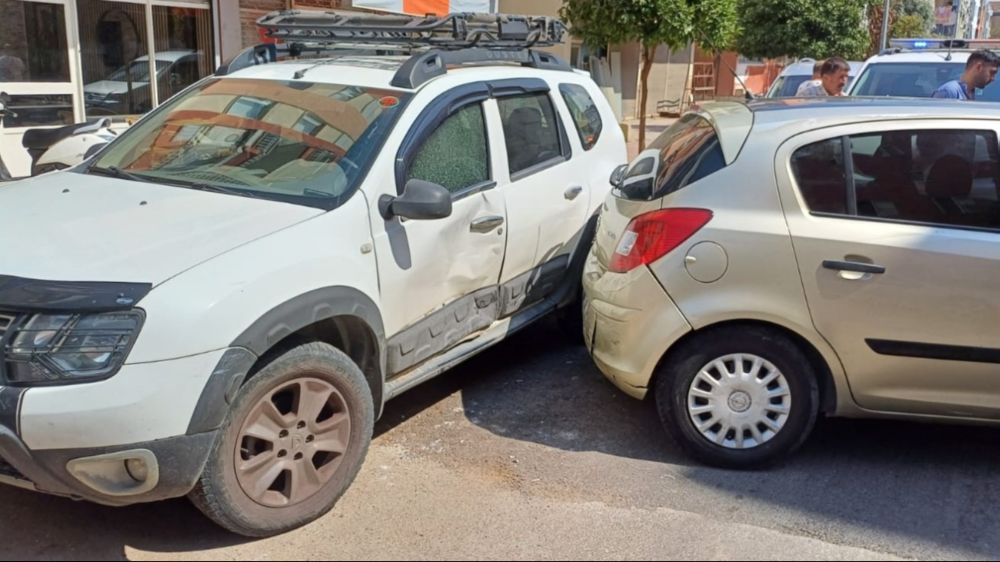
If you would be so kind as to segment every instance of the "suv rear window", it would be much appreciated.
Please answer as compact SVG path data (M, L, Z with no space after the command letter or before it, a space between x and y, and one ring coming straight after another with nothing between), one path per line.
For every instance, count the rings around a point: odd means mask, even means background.
M602 132L603 124L598 107L583 86L568 84L562 84L559 89L571 113L582 143L584 150L589 150L595 146Z
M618 196L635 200L652 200L680 190L725 168L726 162L717 133L710 122L694 113L685 116L656 139L633 163L626 177L633 178L648 176L652 181L626 181L624 186L618 190ZM652 165L653 169L645 172Z

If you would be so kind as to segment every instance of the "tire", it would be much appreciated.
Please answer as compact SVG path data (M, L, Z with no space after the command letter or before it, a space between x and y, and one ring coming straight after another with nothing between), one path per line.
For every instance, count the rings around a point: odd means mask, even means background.
M255 538L277 535L305 525L328 513L354 480L366 456L373 435L374 407L371 391L361 370L342 352L327 344L309 343L291 349L273 360L246 382L235 399L202 475L189 498L208 518L233 533ZM239 470L258 458L267 461L267 471L253 472ZM343 443L346 437L347 444L341 455L317 450L322 446L334 449L326 443ZM263 495L252 496L247 490L262 490L273 471L282 471ZM281 415L281 423L261 412L269 411L268 403ZM276 428L250 431L249 420L264 420L252 427ZM252 438L248 433L273 435L267 439ZM261 474L254 485L246 474ZM277 428L283 428L281 438L275 438ZM248 456L248 451L259 452L259 456ZM315 470L306 473L310 461ZM324 430L322 424L336 430Z
M708 332L685 343L673 353L658 375L655 387L655 400L662 423L675 441L692 457L705 464L723 468L744 469L765 467L789 456L805 442L815 425L819 409L819 391L815 370L799 347L785 335L763 328L724 328ZM722 368L729 374L747 373L743 379L722 376ZM755 359L761 359L760 369L754 377ZM780 375L767 385L763 384L774 375L775 369ZM717 359L727 359L718 367ZM696 426L696 418L703 429Z

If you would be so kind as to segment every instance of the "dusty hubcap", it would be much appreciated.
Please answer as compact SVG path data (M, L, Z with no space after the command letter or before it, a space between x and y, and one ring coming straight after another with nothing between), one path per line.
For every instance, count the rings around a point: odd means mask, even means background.
M750 354L734 354L719 358L705 365L695 377L690 387L687 401L690 418L703 437L716 444L729 449L752 449L772 440L786 425L791 408L792 400L788 381L777 367L761 357Z
M284 384L259 401L247 417L240 431L235 453L235 463L237 479L244 492L257 503L267 507L288 507L305 501L317 494L334 476L349 445L351 425L349 412L345 399L335 387L324 381L312 378L301 378Z

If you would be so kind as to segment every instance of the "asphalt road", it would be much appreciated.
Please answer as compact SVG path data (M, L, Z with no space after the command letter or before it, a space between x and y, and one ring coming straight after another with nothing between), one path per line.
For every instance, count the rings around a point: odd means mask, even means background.
M652 405L627 398L602 379L582 348L569 343L546 321L445 376L390 403L359 479L329 516L304 529L266 541L247 541L219 531L183 500L153 505L114 509L0 488L0 559L297 559L500 558L533 559L626 558L744 559L1000 558L1000 430L867 421L829 420L822 422L804 450L781 467L759 472L730 472L696 466L683 457L661 430Z

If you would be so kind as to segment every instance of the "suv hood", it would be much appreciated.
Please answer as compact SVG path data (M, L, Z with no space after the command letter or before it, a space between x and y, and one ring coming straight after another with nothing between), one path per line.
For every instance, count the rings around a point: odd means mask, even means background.
M159 284L197 265L254 240L322 214L320 209L217 193L68 172L58 172L0 186L0 275L59 281L115 281Z

